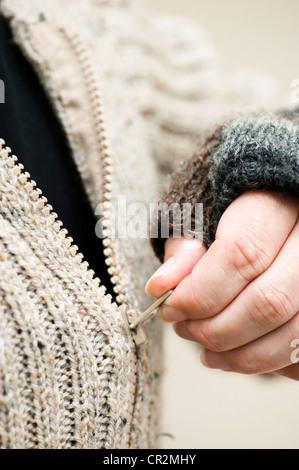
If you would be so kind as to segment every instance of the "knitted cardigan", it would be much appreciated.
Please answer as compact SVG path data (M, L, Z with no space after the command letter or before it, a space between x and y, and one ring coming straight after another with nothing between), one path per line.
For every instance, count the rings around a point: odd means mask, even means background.
M137 348L126 325L126 312L138 314L152 302L144 294L144 283L157 267L148 238L115 238L110 234L119 195L125 195L127 204L137 201L147 205L157 199L171 169L192 154L198 139L203 139L213 125L243 113L270 106L272 99L265 91L264 79L247 74L228 73L201 32L188 23L177 19L157 18L143 13L135 1L65 0L0 0L1 11L10 20L14 38L38 74L64 130L94 210L102 203L101 215L107 268L117 296L115 303L91 271L47 200L1 139L0 148L0 447L7 448L145 448L156 446L160 430L158 393L161 374L161 322L156 318L146 325L147 343ZM245 122L221 131L220 140L214 137L193 163L195 172L184 173L194 199L205 192L212 208L214 195L218 198L217 215L241 189L238 175L233 190L221 156L232 155L230 170L233 177L240 162L234 160L235 148L242 148L242 129ZM291 134L284 144L296 145L295 124L282 121ZM210 174L212 155L209 145L215 150L221 140L212 178L206 176ZM255 143L256 125L253 117L248 131ZM121 230L125 222L121 216L118 221ZM261 186L269 179L266 172ZM297 170L298 159L291 162ZM174 199L182 199L179 191Z

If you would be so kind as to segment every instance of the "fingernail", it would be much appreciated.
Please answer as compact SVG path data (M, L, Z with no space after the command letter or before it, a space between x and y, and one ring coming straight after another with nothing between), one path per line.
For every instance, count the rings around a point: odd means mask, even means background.
M202 350L200 354L200 359L203 365L208 368L219 369L223 370L224 371L230 371L231 369L230 367L221 354L203 349Z
M150 278L147 282L145 287L145 291L148 295L148 288L150 283L153 279L166 273L171 266L172 266L175 261L175 257L173 256L169 258L168 259L168 260L160 266Z
M157 313L161 318L163 320L166 322L180 322L186 320L187 318L185 314L179 310L172 307L165 303L163 303L159 308Z
M200 353L200 360L203 365L208 368L209 368L209 366L206 360L206 350L204 349L202 349Z

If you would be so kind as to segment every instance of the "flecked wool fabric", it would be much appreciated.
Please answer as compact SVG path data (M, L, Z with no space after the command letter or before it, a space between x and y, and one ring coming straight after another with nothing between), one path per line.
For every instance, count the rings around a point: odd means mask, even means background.
M2 143L0 158L0 279L1 350L4 357L0 370L0 446L6 448L155 448L160 431L159 418L159 389L162 372L161 353L162 322L156 317L146 326L149 342L137 349L126 331L122 311L132 309L138 314L152 302L144 293L145 282L157 267L148 238L112 237L113 213L120 229L126 229L125 209L118 207L118 196L125 196L127 206L137 202L147 208L157 198L171 168L192 154L197 142L217 123L239 114L239 110L252 110L269 105L263 79L246 74L230 73L214 52L204 34L188 22L179 19L155 17L141 10L137 1L129 0L0 0L1 11L10 22L14 39L37 74L63 129L94 211L105 218L105 256L117 300L114 304L100 282L87 267L75 244L67 235L55 213L23 169L16 164ZM212 208L209 175L213 137L202 157L203 172L194 164L194 170L199 177L198 192L205 191ZM189 191L197 183L189 180ZM102 213L96 212L102 202Z

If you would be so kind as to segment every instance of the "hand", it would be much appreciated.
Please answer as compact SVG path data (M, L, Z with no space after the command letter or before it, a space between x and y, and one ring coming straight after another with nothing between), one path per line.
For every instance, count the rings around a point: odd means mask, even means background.
M165 246L165 262L148 282L146 291L157 298L167 290L176 286L175 290L163 305L160 314L165 321L174 323L177 334L183 338L197 342L204 347L202 354L202 361L207 367L248 374L271 372L299 380L299 363L294 363L294 355L299 361L299 355L294 354L294 347L299 345L299 200L289 195L272 191L247 191L237 198L227 209L219 222L214 242L207 251L197 239L167 239Z

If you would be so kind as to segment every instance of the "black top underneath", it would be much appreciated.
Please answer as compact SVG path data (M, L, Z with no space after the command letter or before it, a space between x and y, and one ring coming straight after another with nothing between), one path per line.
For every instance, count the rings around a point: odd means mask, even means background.
M95 234L96 218L91 207L77 168L74 163L64 132L32 67L12 40L12 34L4 17L0 13L0 78L5 84L5 103L0 105L0 136L18 157L21 162L47 198L67 230L92 268L110 293L114 296L110 279L104 261L102 242Z

